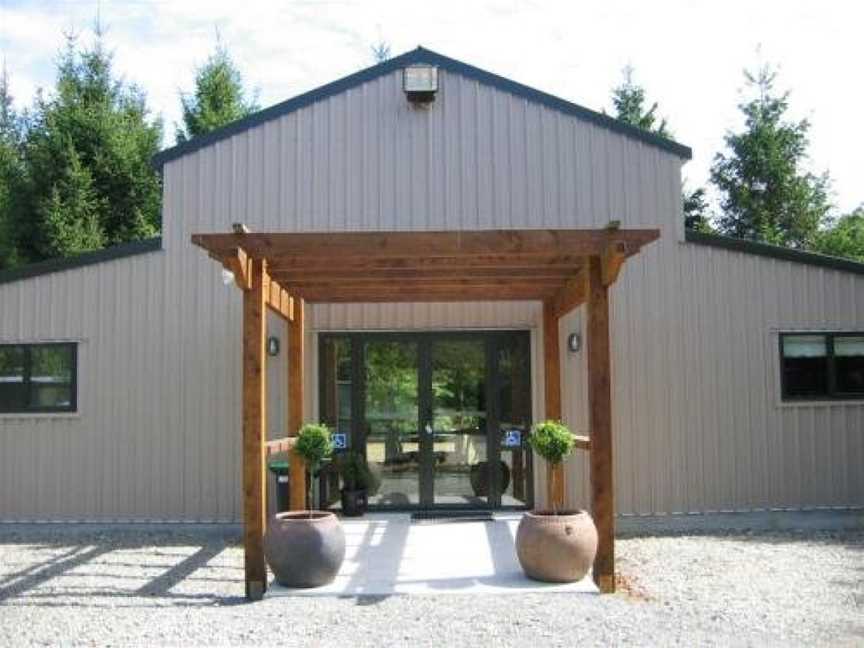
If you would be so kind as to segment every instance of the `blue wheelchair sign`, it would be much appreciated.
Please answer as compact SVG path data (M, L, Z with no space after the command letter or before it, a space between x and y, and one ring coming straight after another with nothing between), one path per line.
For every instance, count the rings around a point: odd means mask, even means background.
M504 441L503 445L506 447L521 447L521 430L517 429L510 429L505 432Z
M334 449L338 450L342 450L347 449L347 435L344 433L334 433L332 436L332 445Z

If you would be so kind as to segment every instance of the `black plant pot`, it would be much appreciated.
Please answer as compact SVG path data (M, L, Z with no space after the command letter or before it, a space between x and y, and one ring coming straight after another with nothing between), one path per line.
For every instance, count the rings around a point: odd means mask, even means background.
M344 516L349 517L359 517L366 513L368 505L367 489L355 490L349 490L343 489L340 491L341 497L341 511Z
M489 473L487 461L482 461L471 466L470 473L470 482L475 495L479 497L485 497L489 495ZM509 485L511 476L509 466L502 460L499 465L500 485L502 493L506 491Z

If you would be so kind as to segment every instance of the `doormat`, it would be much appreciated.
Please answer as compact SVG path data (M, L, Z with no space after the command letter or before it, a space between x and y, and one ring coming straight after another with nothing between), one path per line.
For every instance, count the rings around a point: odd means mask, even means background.
M427 524L457 522L493 522L494 520L492 513L487 511L421 511L410 514L412 521Z

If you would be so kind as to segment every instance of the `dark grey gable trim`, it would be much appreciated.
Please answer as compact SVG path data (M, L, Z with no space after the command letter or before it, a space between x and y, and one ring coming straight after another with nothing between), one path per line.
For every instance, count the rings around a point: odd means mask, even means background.
M576 117L672 153L684 159L692 159L692 152L690 148L670 140L629 125L614 118L461 62L423 48L418 48L386 61L262 110L216 130L162 151L153 157L153 165L158 169L168 162L319 101L325 99L414 63L428 63L545 106Z
M0 271L0 284L8 283L52 273L64 271L147 253L162 250L162 240L160 236L149 239L120 244L100 250L84 253L71 257L47 260L7 270Z
M847 259L757 242L714 234L704 233L686 229L685 237L686 241L694 243L793 262L817 266L864 275L864 263Z

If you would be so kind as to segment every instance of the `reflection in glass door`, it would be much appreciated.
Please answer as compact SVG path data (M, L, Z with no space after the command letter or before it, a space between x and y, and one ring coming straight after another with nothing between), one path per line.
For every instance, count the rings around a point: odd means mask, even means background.
M367 461L379 484L376 492L369 495L369 504L402 507L417 506L420 502L420 477L421 457L418 439L418 345L416 341L383 340L366 342L363 346L365 384L364 415L365 449Z
M320 418L341 436L343 447L364 454L376 479L368 495L370 507L403 509L460 507L471 508L524 507L532 505L532 463L526 440L531 418L531 389L529 336L527 332L492 331L456 333L367 333L323 334L320 349ZM332 469L322 476L321 506L338 507L339 475Z
M489 485L487 446L488 429L487 422L487 369L486 346L483 338L431 341L431 417L424 430L432 436L432 486L434 505L487 505L490 492Z

